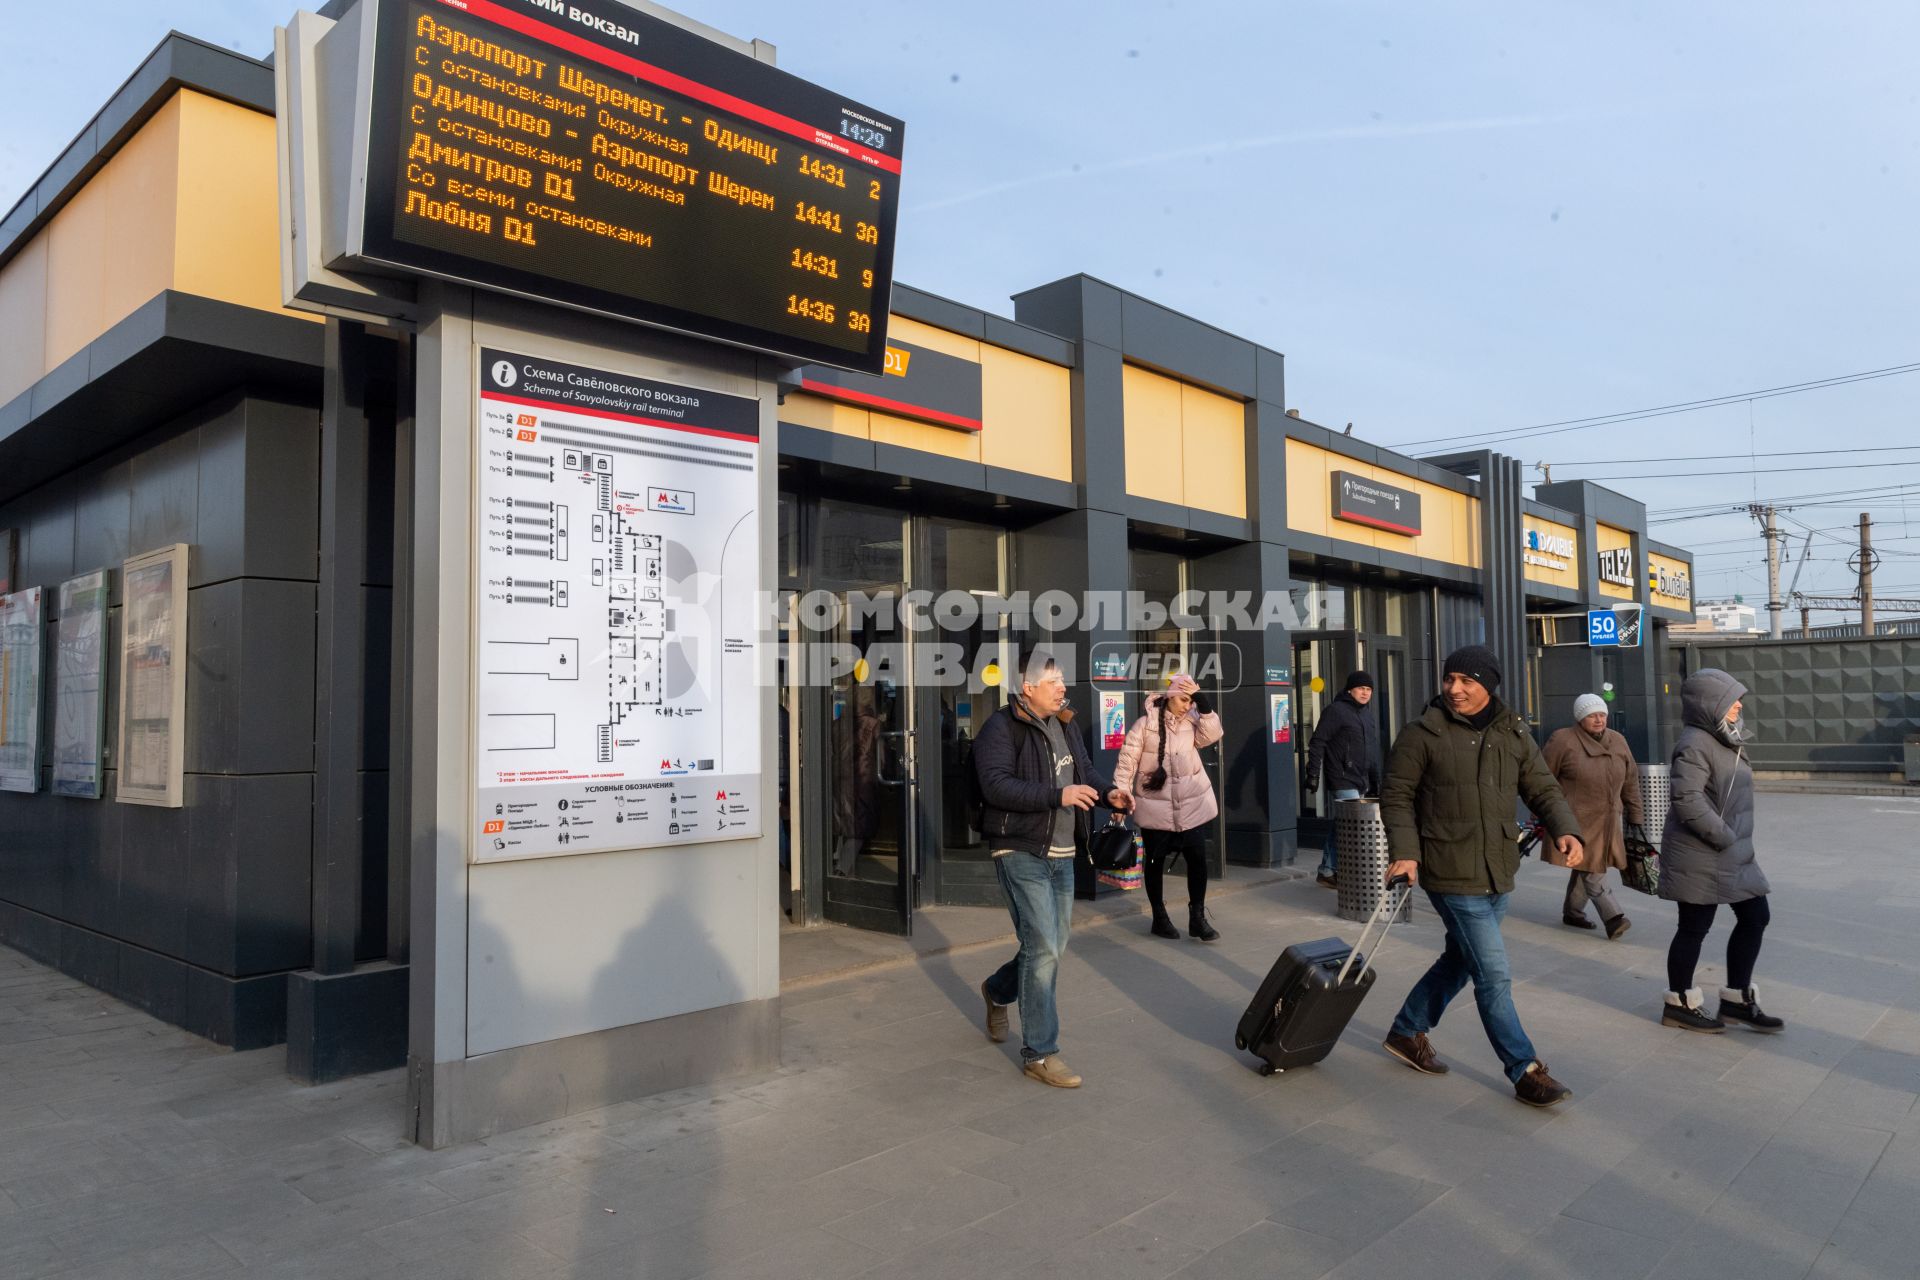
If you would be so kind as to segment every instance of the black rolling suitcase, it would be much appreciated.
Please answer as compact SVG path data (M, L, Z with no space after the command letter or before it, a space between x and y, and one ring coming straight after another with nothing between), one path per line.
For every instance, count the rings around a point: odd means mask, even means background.
M1263 1058L1262 1075L1319 1062L1329 1054L1376 979L1368 940L1385 913L1388 922L1378 938L1381 944L1413 891L1404 877L1394 882L1399 891L1385 894L1357 943L1350 947L1336 937L1289 946L1276 961L1238 1024L1235 1046Z

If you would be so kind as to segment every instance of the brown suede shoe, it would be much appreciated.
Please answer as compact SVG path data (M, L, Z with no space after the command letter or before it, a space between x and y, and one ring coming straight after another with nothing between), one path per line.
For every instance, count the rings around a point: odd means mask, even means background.
M1549 1073L1545 1063L1536 1061L1526 1074L1514 1085L1516 1098L1527 1105L1539 1108L1551 1107L1571 1097L1573 1092L1553 1078Z
M1451 1069L1438 1057L1425 1032L1411 1037L1391 1035L1384 1041L1384 1047L1388 1052L1414 1069L1425 1074L1444 1075Z
M1057 1054L1049 1057L1029 1060L1024 1064L1024 1072L1028 1077L1053 1087L1068 1089L1081 1087L1082 1077L1070 1069Z
M982 981L981 992L986 1007L985 1028L987 1037L994 1043L1003 1043L1007 1039L1009 1031L1009 1018L1006 1007L996 1003L988 991L987 981Z

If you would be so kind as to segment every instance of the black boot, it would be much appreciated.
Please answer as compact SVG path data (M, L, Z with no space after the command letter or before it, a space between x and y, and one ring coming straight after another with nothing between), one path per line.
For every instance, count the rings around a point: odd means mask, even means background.
M1221 936L1209 923L1204 906L1190 907L1189 920L1189 933L1193 940L1210 943L1216 941Z
M1707 1015L1704 1010L1702 993L1697 987L1683 992L1668 992L1663 1009L1662 1025L1703 1033L1714 1034L1723 1033L1726 1028L1720 1018Z
M1784 1019L1764 1013L1758 1004L1756 988L1748 987L1743 991L1721 988L1718 1015L1723 1022L1742 1024L1758 1032L1776 1033L1784 1028Z
M1163 907L1154 907L1152 923L1150 930L1151 934L1158 937L1177 940L1181 935L1177 929L1172 923L1170 917Z

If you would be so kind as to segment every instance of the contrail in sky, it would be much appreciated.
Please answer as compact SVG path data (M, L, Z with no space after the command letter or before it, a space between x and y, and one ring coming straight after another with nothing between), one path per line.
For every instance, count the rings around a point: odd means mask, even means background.
M1169 163L1300 144L1354 140L1388 140L1448 134L1535 127L1600 119L1600 114L1540 114L1446 120L1409 124L1378 124L1311 129L1222 141L1177 150L1134 156L1021 177L915 205L909 212L921 214L967 204L1008 192L1070 178L1096 176Z

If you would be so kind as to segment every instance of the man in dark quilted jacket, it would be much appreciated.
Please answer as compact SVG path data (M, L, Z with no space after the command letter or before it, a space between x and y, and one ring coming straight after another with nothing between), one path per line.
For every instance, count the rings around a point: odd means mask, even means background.
M1446 930L1445 950L1408 995L1384 1044L1389 1053L1428 1075L1448 1071L1427 1038L1452 999L1471 980L1483 1027L1521 1103L1549 1107L1571 1096L1540 1061L1518 1018L1501 927L1519 863L1516 800L1522 800L1545 824L1567 866L1578 867L1584 857L1578 824L1522 717L1495 697L1502 676L1496 656L1484 646L1467 646L1446 657L1441 694L1396 738L1380 800L1390 849L1389 881L1404 874L1424 888Z

